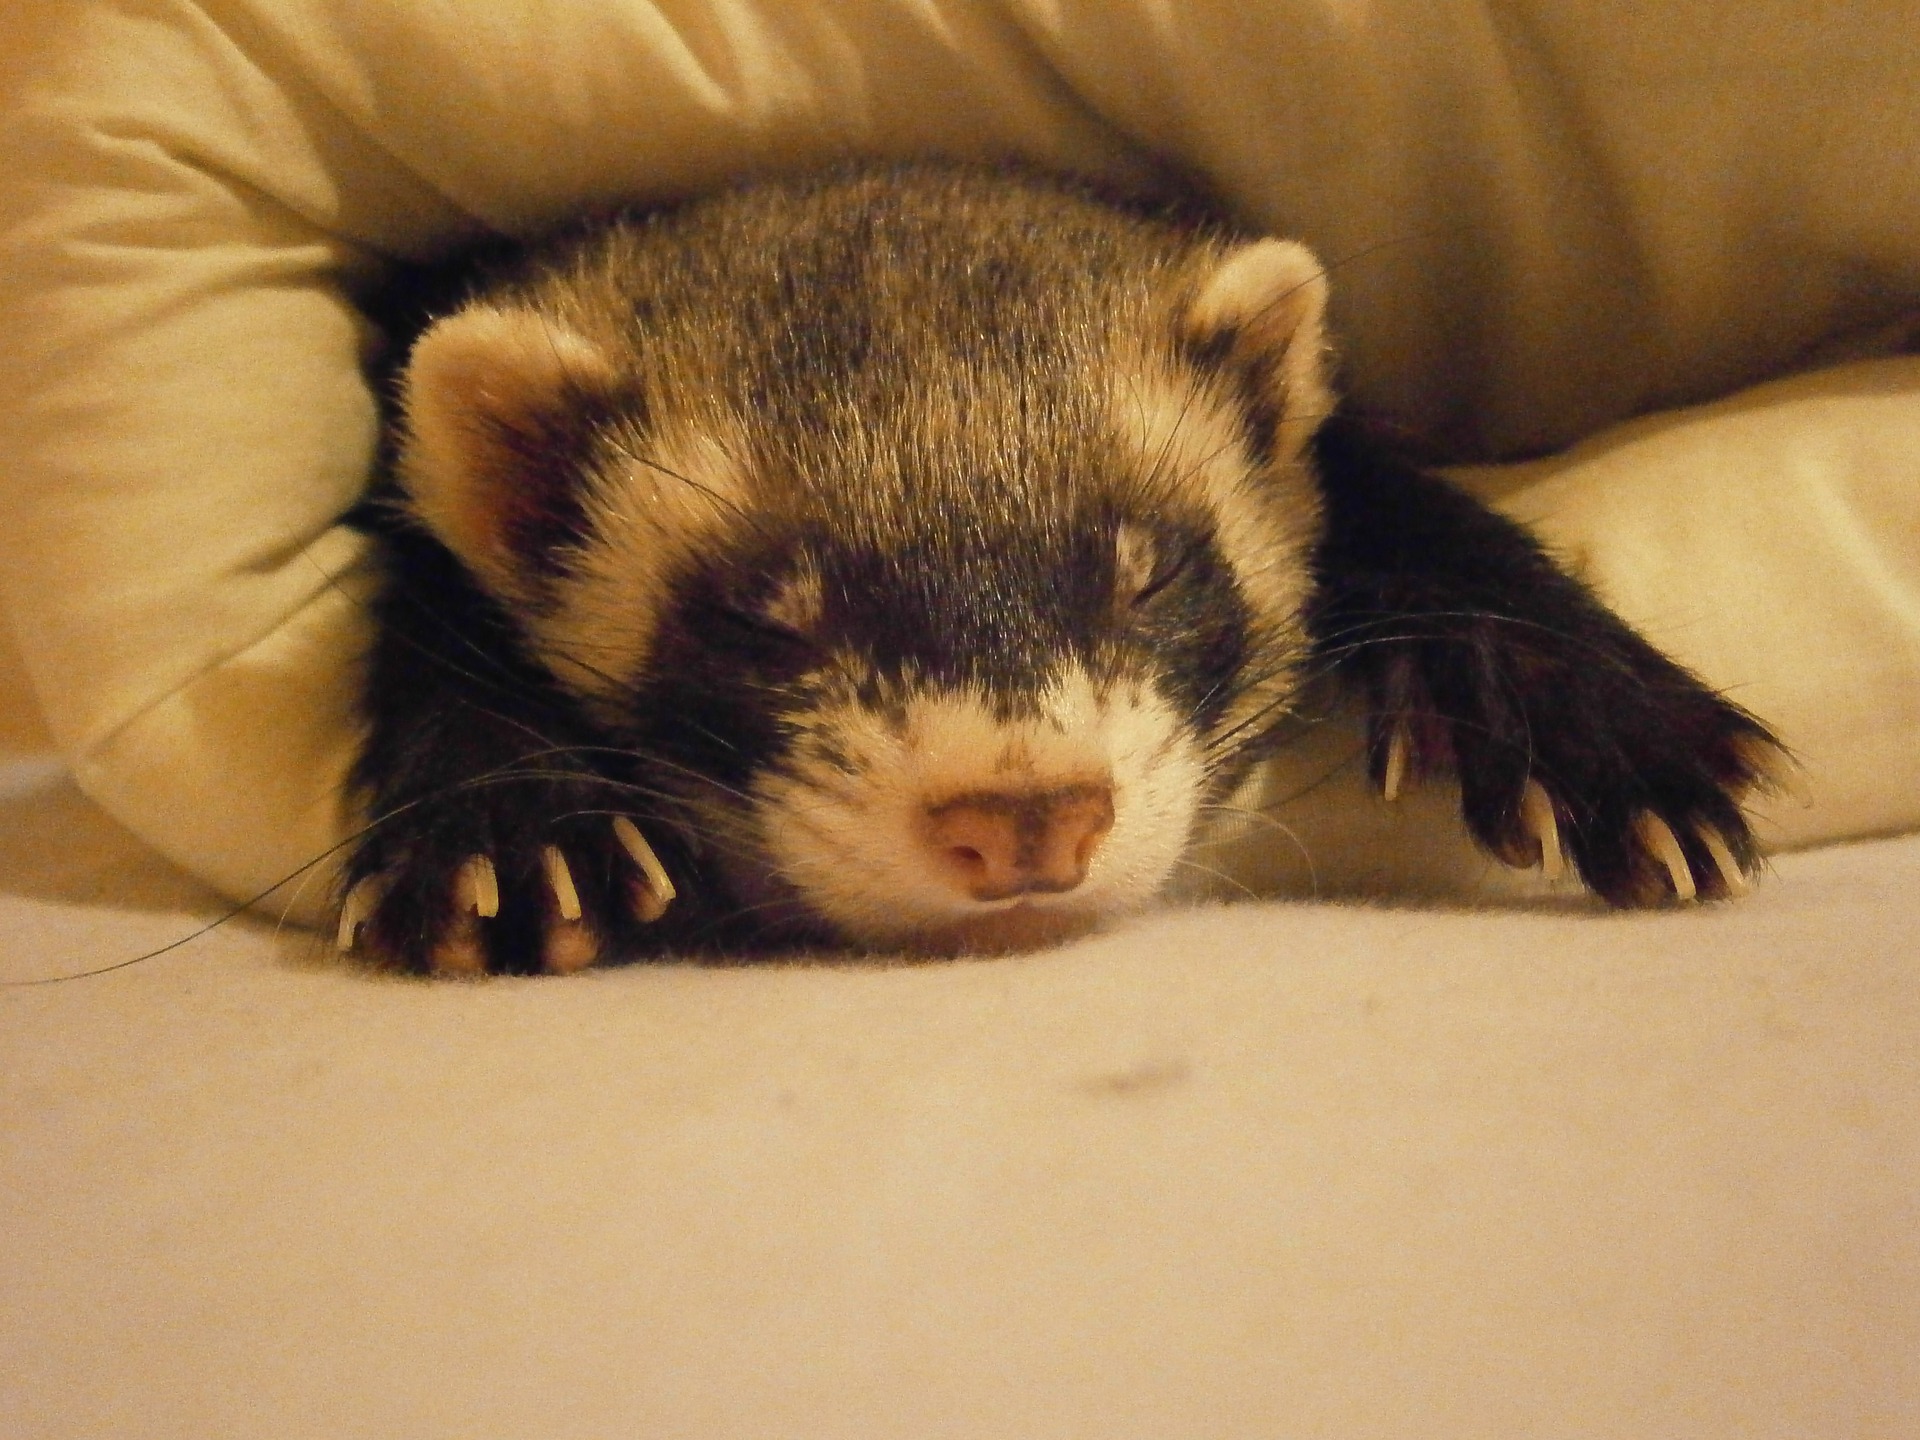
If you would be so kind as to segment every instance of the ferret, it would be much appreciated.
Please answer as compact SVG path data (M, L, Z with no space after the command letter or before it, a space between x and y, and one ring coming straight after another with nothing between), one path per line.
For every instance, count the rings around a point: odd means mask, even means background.
M1384 447L1334 399L1324 267L1307 248L1175 208L1117 202L1077 182L1008 169L925 163L758 181L682 204L582 222L479 280L417 336L399 374L391 501L373 508L385 561L354 782L368 821L345 866L340 941L386 963L430 973L557 972L643 956L817 945L948 954L1014 951L1074 936L1151 899L1316 684L1344 685L1367 706L1369 775L1388 798L1429 774L1457 776L1463 825L1508 865L1571 869L1607 902L1642 905L1739 893L1759 859L1741 804L1777 751L1766 727L1647 644L1510 522Z

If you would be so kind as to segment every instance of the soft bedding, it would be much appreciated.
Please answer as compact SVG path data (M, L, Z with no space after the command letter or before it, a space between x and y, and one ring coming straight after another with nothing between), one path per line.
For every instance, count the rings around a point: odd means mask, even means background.
M1906 1437L1920 1430L1920 836L1785 856L1744 904L1626 917L1548 906L1483 910L1263 903L1167 912L1053 953L985 963L645 969L478 985L377 981L333 964L320 937L247 919L144 965L73 983L0 992L0 1433L23 1440L452 1437L955 1437L1266 1440L1276 1437ZM0 977L11 982L103 965L179 938L219 908L40 764L0 781Z
M19 653L0 643L0 1425L6 1437L433 1436L1905 1436L1920 1432L1920 837L1793 849L1920 826L1920 374L1898 324L1920 308L1920 33L1903 5L1470 3L703 3L465 6L320 0L16 0L0 16L0 584ZM1631 619L1783 730L1802 771L1760 816L1780 858L1744 903L1619 917L1562 894L1502 896L1514 879L1457 842L1440 785L1389 808L1362 794L1339 726L1297 744L1267 779L1268 818L1202 858L1222 885L1323 897L1166 909L1062 950L996 962L637 968L573 979L442 985L369 977L278 916L322 913L327 875L305 870L265 906L147 962L60 984L180 940L335 841L361 625L358 543L335 523L364 482L374 426L362 365L379 343L355 303L384 268L490 229L522 233L586 201L672 196L742 169L925 150L1022 154L1137 181L1196 168L1250 220L1304 236L1332 261L1351 389L1467 459L1463 478L1543 529Z
M390 260L427 256L488 230L527 232L587 203L669 197L737 173L858 153L1018 154L1142 184L1170 168L1197 173L1249 222L1306 238L1331 262L1350 391L1434 442L1482 459L1555 449L1640 412L1716 396L1794 367L1822 344L1920 312L1918 29L1899 5L1703 4L1644 17L1558 0L1526 4L1029 4L1008 0L792 5L733 0L466 8L327 0L21 0L0 19L8 170L0 194L0 434L4 599L49 725L83 788L149 843L233 897L252 897L325 852L350 822L341 794L361 633L359 540L336 522L365 481L376 421L363 367L378 341L354 303ZM1761 698L1804 758L1810 807L1778 806L1765 817L1789 845L1920 823L1920 606L1917 602L1911 360L1793 391L1795 446L1774 444L1770 404L1668 429L1655 466L1568 463L1545 491L1557 541L1585 556L1625 610L1720 685ZM323 872L278 902L312 918L330 890Z

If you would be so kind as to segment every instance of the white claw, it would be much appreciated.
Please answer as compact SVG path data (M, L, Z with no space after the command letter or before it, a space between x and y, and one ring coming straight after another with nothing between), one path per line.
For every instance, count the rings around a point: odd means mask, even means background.
M643 923L652 923L660 918L677 896L677 891L654 851L634 823L626 816L614 816L611 823L615 837L633 860L641 872L643 883L635 902L638 914Z
M1677 900L1684 903L1694 900L1697 892L1687 860L1672 830L1656 815L1646 811L1637 819L1636 830L1641 843L1666 867Z
M1720 834L1710 827L1703 827L1700 838L1713 860L1729 896L1740 896L1749 893L1750 885Z
M1537 781L1528 780L1521 801L1521 814L1524 827L1538 839L1540 850L1540 868L1544 879L1555 882L1564 878L1566 870L1556 813L1551 800L1544 788Z
M455 886L455 903L457 908L486 920L498 916L500 903L496 870L490 858L482 853L468 858L457 875Z
M548 846L543 850L543 859L548 881L553 894L560 919L566 922L578 922L582 916L582 910L577 890L569 869L562 854L556 847Z
M1404 728L1396 725L1389 738L1382 790L1383 798L1390 803L1396 801L1400 795L1408 764L1409 739Z
M349 892L342 903L337 932L337 947L340 952L349 952L355 948L358 933L373 905L377 889L377 877L369 876L356 884Z

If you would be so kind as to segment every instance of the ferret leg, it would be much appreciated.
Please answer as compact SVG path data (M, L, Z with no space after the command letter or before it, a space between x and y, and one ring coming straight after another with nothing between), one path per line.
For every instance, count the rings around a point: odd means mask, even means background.
M1336 417L1315 440L1326 526L1314 561L1317 587L1309 618L1324 663L1367 697L1374 710L1374 765L1390 797L1410 771L1449 764L1459 780L1463 821L1480 844L1510 865L1573 868L1587 885L1614 904L1630 905L1738 894L1760 857L1740 802L1782 763L1782 751L1760 720L1715 693L1644 640L1551 559L1528 533L1445 480L1412 468L1375 444L1356 422Z
M369 732L354 778L370 822L348 861L340 935L371 958L405 969L436 974L572 972L598 961L658 949L657 933L637 923L627 893L634 868L630 850L601 817L633 795L634 776L604 768L622 761L619 748L587 720L541 669L520 655L511 625L436 546L396 536L394 573L405 581L376 600L377 631L364 707Z

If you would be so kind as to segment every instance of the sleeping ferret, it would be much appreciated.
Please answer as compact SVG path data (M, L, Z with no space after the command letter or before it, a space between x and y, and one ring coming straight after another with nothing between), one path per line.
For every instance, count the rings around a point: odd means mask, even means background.
M355 781L369 821L346 865L341 944L425 972L555 971L663 952L815 942L948 953L1022 948L1072 935L1152 897L1314 684L1346 684L1368 707L1370 776L1389 798L1426 773L1452 772L1471 836L1511 866L1571 867L1592 891L1621 906L1734 894L1758 860L1739 802L1777 751L1767 729L1649 646L1508 521L1374 444L1330 392L1323 267L1301 245L1102 200L1078 185L1005 170L918 164L751 184L682 206L584 224L480 279L414 342L399 380L392 497L368 507L387 559Z

